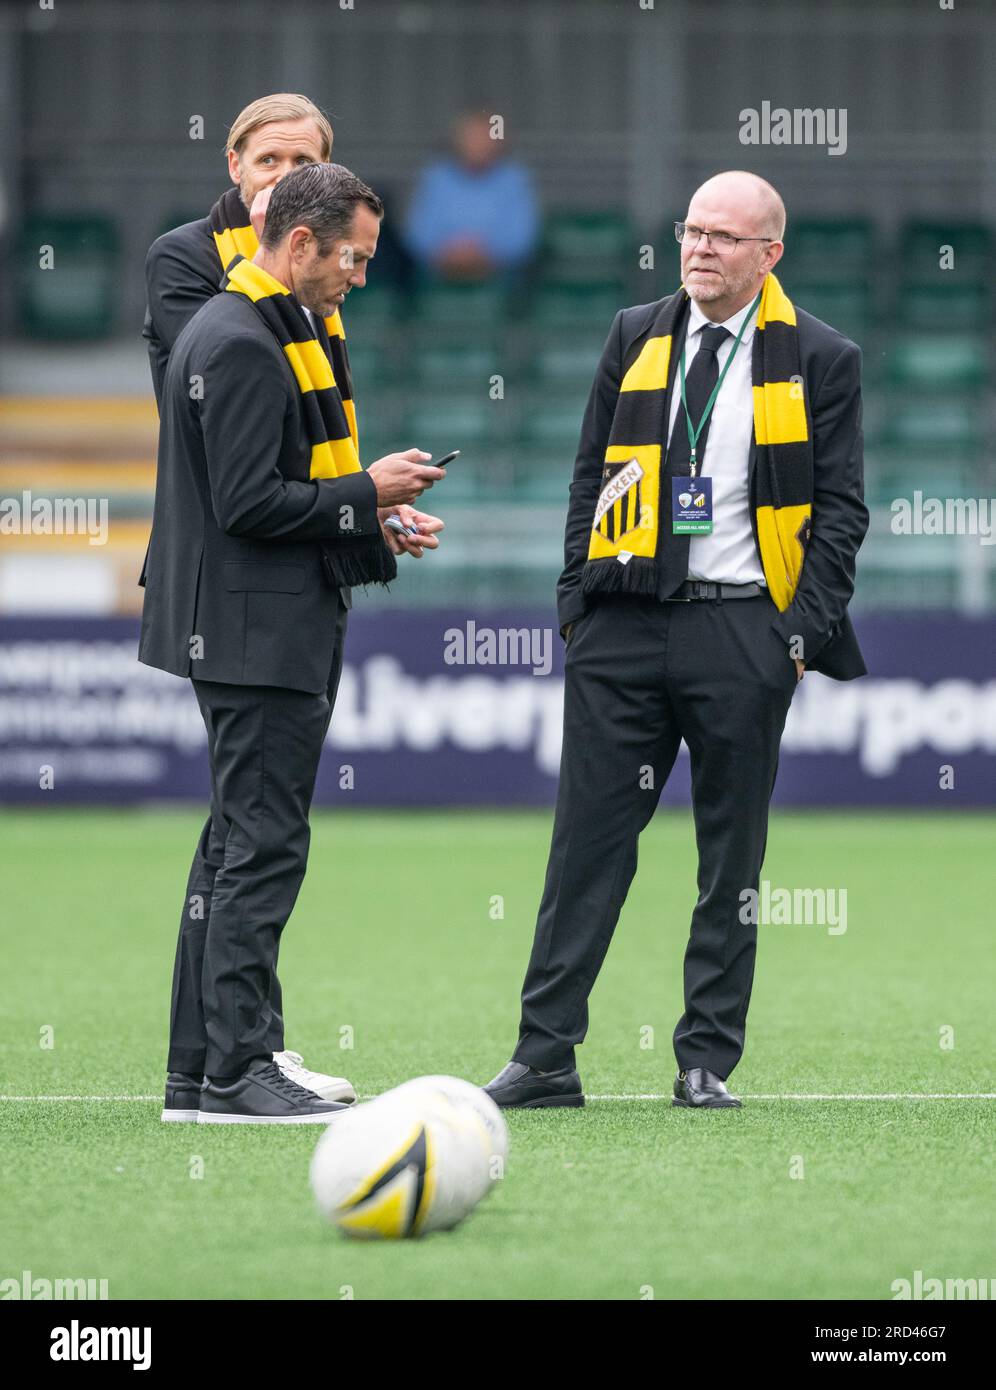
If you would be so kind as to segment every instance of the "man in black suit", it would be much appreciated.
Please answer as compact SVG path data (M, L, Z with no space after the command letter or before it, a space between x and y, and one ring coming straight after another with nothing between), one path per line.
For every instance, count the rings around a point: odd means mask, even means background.
M789 380L774 389L780 410L800 428L783 436L805 442L778 447L811 451L811 493L788 496L783 529L758 491L761 485L754 411L763 351L756 306L783 248L785 208L773 187L750 173L730 172L713 177L693 195L685 223L678 224L683 286L671 299L620 311L608 336L584 417L566 525L565 566L558 587L558 616L567 645L563 752L552 848L522 1000L520 1038L512 1060L485 1088L501 1106L583 1105L574 1051L587 1032L587 1002L637 865L637 846L684 738L690 753L700 886L684 963L685 1011L675 1030L674 1105L696 1108L739 1107L724 1083L742 1055L756 949L756 921L743 919L744 892L757 890L782 731L794 690L806 667L843 681L866 673L847 609L868 517L864 502L859 347L799 308L766 331L798 351L797 403ZM664 402L656 452L660 458L660 537L642 593L630 576L640 550L640 503L625 513L630 530L620 543L608 520L625 479L614 482L632 449L608 446L619 402L653 389ZM689 506L691 480L710 478L713 527L689 534L678 509ZM650 331L661 322L674 323L670 344ZM647 486L646 470L632 467L633 489ZM787 482L805 489L801 468Z
M175 341L163 382L157 483L138 659L191 680L206 725L212 778L212 811L191 870L174 971L165 1119L215 1123L323 1123L342 1107L288 1078L273 1059L283 1028L272 1007L279 941L305 873L310 832L307 815L339 677L346 617L341 590L341 566L380 561L383 546L417 555L436 546L442 523L408 505L444 473L417 449L384 457L365 469L314 475L311 460L329 445L315 445L315 403L330 392L301 389L299 373L322 352L315 323L336 311L352 288L362 286L377 243L382 205L373 192L340 166L319 163L286 176L272 195L261 246L251 262L266 276L276 310L296 327L290 342L305 345L289 355L250 292L221 292L202 306ZM396 509L419 529L403 542L381 528L385 516Z
M255 99L237 115L227 135L226 154L229 177L233 186L208 216L174 228L157 238L146 256L147 307L143 329L157 403L161 400L164 375L174 343L195 313L221 290L224 258L211 224L216 212L232 207L239 230L223 243L229 259L239 249L251 257L257 249L256 239L264 224L266 200L276 183L299 167L330 160L334 131L324 113L305 95L281 92ZM275 1061L287 1075L329 1100L354 1101L356 1092L348 1079L307 1068L300 1053L282 1047L283 1023L279 981L274 974L270 1004ZM215 816L210 815L197 849L191 878L209 880L214 866L220 865L223 845L213 831ZM344 621L352 600L349 586L340 587ZM147 554L138 584L145 584ZM344 357L344 338L339 340Z

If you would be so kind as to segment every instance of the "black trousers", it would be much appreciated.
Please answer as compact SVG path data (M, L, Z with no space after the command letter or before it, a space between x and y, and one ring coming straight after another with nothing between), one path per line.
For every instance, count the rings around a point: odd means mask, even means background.
M677 602L620 595L603 598L571 631L566 655L563 751L553 837L531 957L523 987L521 1025L515 1059L545 1071L574 1065L574 1049L587 1035L589 998L637 866L638 836L651 819L683 738L690 750L693 810L698 854L698 896L684 962L684 1011L672 1037L679 1068L707 1067L725 1080L742 1056L756 950L756 926L741 923L742 890L758 887L781 735L798 677L786 643L769 626L777 608L766 592L757 598Z
M327 690L317 695L275 686L242 685L191 679L207 731L212 791L210 813L199 837L187 883L173 973L167 1069L226 1077L240 1074L252 1059L285 1049L282 995L276 969L281 934L303 883L310 841L309 815L320 756L328 729L341 673L347 611L340 607Z

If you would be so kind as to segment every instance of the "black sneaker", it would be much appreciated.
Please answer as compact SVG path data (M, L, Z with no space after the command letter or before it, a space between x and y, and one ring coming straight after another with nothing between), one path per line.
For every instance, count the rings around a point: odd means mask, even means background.
M202 1077L175 1071L168 1073L165 1094L165 1102L161 1117L162 1122L197 1122L199 1114Z
M287 1077L272 1060L258 1059L251 1063L242 1077L230 1087L219 1087L206 1079L201 1090L198 1124L325 1124L338 1114L350 1110L348 1105L324 1100Z

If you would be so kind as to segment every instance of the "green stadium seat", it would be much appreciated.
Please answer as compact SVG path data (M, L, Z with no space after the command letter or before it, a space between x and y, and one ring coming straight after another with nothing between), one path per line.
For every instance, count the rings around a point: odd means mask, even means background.
M364 467L389 453L417 446L416 441L410 437L396 411L385 418L381 413L380 398L369 400L368 405L364 406L364 397L361 393L358 404L358 427L361 461Z
M613 275L597 264L590 264L573 279L541 273L536 280L532 292L536 294L545 291L566 291L583 290L588 293L595 291L606 299L611 296L618 308L638 301L640 296L632 287L632 277L623 275ZM652 287L646 292L653 298Z
M574 459L587 398L587 388L561 394L551 395L547 392L534 395L525 406L521 419L519 437L521 443L528 449L541 452L553 449L556 457Z
M565 260L608 259L625 253L632 245L635 233L628 217L617 213L595 211L591 212L562 211L548 215L544 228L544 248L547 253Z
M569 499L569 490L573 472L573 459L546 457L539 455L524 455L516 464L514 494L517 501L542 504L559 504L566 510Z
M369 327L378 331L401 322L405 315L405 305L402 297L391 285L379 285L372 279L366 286L352 290L341 312L344 329L351 344L354 333L362 332Z
M437 455L459 448L463 451L495 444L506 435L509 409L505 401L491 401L485 391L475 392L473 396L462 398L447 391L440 391L410 401L405 417L404 429L414 440L416 446L431 451ZM463 457L453 469L462 471Z
M968 334L956 335L917 334L899 338L887 350L887 381L891 386L925 392L974 391L985 387L990 380L990 364L987 340L981 336Z
M839 281L806 281L796 277L790 280L786 276L783 285L792 302L834 328L860 345L869 335L874 318L874 307L871 288L868 283L851 280Z
M686 208L664 219L655 235L646 239L654 248L654 263L652 267L641 266L638 255L635 261L638 273L630 279L631 293L628 299L629 304L652 303L677 291L681 284L680 247L675 240L674 227L676 222L684 219ZM645 239L638 238L637 252Z
M504 323L508 314L508 292L502 285L494 283L476 284L450 284L439 282L426 282L417 292L415 302L415 321L420 326L434 326L456 329L465 328L472 332L486 331Z
M372 388L381 389L397 380L397 367L393 353L366 340L356 341L355 335L350 334L348 340L348 351L352 376L358 395L361 399Z
M476 408L476 402L467 403L434 396L431 400L412 400L402 405L389 436L377 421L376 440L370 431L365 432L361 401L359 425L362 458L364 466L387 453L417 447L440 457L454 449L461 449L461 456L448 471L446 480L424 494L421 500L424 510L435 512L444 488L449 500L476 500L480 494L482 472L489 464L494 449L493 436L486 429L490 422ZM379 399L372 401L372 410L378 410Z
M932 450L924 451L916 446L887 446L865 452L865 501L870 506L889 506L897 497L910 497L917 489L930 496L978 496L980 480L973 460L967 456Z
M628 217L614 213L602 212L561 212L550 215L545 223L541 260L542 276L547 283L567 284L590 280L595 276L625 284L638 266L638 239Z
M578 332L588 330L604 342L615 315L627 302L614 287L602 281L571 286L541 286L529 299L528 318L535 329L560 329L571 332L572 340L576 340Z
M604 334L589 335L585 341L577 341L573 334L570 338L556 337L537 346L530 360L530 374L533 380L557 386L574 385L589 389L597 367L604 341Z
M800 280L817 280L828 281L857 279L863 281L868 277L875 252L875 234L872 221L861 218L847 219L804 219L794 222L790 219L786 233L786 247L783 276L788 279L790 275ZM782 279L782 271L780 267L776 272Z
M446 503L474 502L481 499L484 480L483 470L487 467L489 456L485 453L472 452L464 454L447 469L447 477L422 495L414 504L421 509L447 520Z
M897 317L905 327L944 332L975 329L981 331L989 328L992 309L992 298L988 284L982 281L958 281L946 278L946 272L935 271L935 283L905 283L898 292Z
M415 446L415 441L408 437L406 417L407 397L404 392L389 384L373 385L365 377L354 371L354 386L356 393L360 456L364 466L387 453ZM351 346L350 355L352 365L353 353Z
M16 250L16 271L20 324L27 336L52 339L83 339L103 337L112 332L119 293L120 241L115 223L106 216L51 213L28 216L23 225ZM41 247L52 247L52 269L40 268Z
M987 224L972 222L942 222L913 219L902 228L899 240L899 255L904 277L909 280L930 280L941 272L945 277L974 281L985 280L992 274L994 255L994 233ZM941 246L950 246L954 254L953 265L940 271Z
M503 355L493 346L471 343L455 345L446 343L437 337L427 342L422 342L410 358L411 370L417 381L434 386L489 390L490 378L496 374L507 375L507 362L502 360Z
M979 406L962 401L942 398L926 400L920 399L897 403L889 412L882 434L883 442L894 447L937 451L938 462L960 452L975 456L980 447L984 432L983 413Z

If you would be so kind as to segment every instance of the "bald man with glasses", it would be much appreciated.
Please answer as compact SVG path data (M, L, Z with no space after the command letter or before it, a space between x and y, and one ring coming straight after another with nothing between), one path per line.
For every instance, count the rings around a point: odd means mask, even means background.
M715 175L698 189L675 233L681 247L682 287L666 300L619 311L608 335L584 416L566 524L565 565L558 586L558 613L566 650L563 752L553 838L522 999L519 1041L510 1063L484 1088L501 1107L583 1106L575 1050L588 1032L588 1001L636 869L638 837L653 815L683 739L690 752L699 891L684 961L684 1011L675 1028L674 1106L699 1109L740 1107L725 1082L742 1057L756 951L756 916L742 909L759 884L781 737L793 693L806 668L846 681L867 672L847 611L868 516L863 500L860 349L836 331L790 303L772 272L784 252L785 209L772 185L748 172Z

